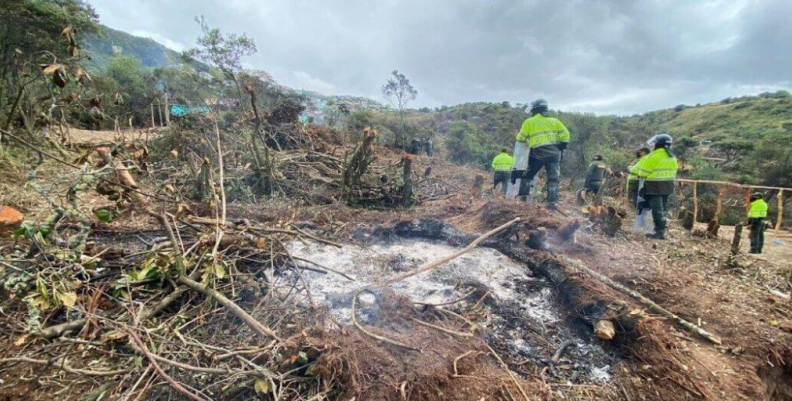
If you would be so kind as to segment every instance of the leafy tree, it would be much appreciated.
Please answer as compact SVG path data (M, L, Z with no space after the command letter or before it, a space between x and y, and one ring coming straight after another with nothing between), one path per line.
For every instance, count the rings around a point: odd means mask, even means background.
M754 145L753 141L742 139L730 139L721 141L714 144L714 147L724 153L728 162L738 161L748 154L754 149Z
M242 94L240 85L237 77L242 68L241 62L242 58L255 54L257 50L254 40L245 34L231 34L225 35L217 28L210 28L204 16L194 18L201 28L202 34L197 40L198 47L188 50L184 53L186 57L196 59L210 64L221 70L227 78L232 80L236 87L240 102L242 102Z
M382 88L383 95L390 101L393 106L397 108L402 125L404 125L404 110L408 104L416 98L418 93L409 80L405 75L400 73L395 69L386 83ZM406 136L402 128L397 134L398 146L403 148L406 147Z
M43 118L50 121L53 111L77 102L71 100L58 101L67 84L88 79L86 74L74 64L80 59L81 53L77 38L78 34L97 31L98 27L94 10L81 0L3 0L0 4L0 86L0 128L9 129L16 118L26 121L25 126L34 119ZM0 155L4 154L2 144L4 139L0 135ZM67 95L68 99L78 99L77 93ZM68 88L69 91L80 92L75 88ZM23 111L22 104L28 105ZM41 65L47 66L42 70Z
M769 132L757 145L752 155L752 159L755 161L757 174L767 186L792 187L792 146L788 146L792 141L792 123L784 124L784 131L779 131Z

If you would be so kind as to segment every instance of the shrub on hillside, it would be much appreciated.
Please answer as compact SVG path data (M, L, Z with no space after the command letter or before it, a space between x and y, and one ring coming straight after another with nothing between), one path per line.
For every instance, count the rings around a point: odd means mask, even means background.
M469 122L457 122L451 123L445 143L445 147L453 161L461 163L471 163L475 162L484 163L486 158L486 152L483 140L483 133L474 125Z

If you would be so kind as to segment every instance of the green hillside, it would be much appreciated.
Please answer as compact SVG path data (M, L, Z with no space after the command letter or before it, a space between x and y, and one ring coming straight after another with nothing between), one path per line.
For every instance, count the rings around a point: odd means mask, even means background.
M86 66L95 71L102 70L106 67L110 59L116 56L129 56L138 59L144 67L151 68L168 66L180 63L182 55L149 38L137 37L122 31L115 30L102 25L100 33L89 34L82 38L82 46L88 53L91 59Z
M643 145L648 138L659 133L668 132L676 138L675 149L686 167L684 174L697 179L731 180L749 184L760 184L792 187L792 96L786 91L725 99L719 102L703 105L677 107L630 116L606 116L575 112L553 111L554 115L564 122L573 134L573 141L568 150L564 165L565 175L572 178L582 175L593 154L603 154L614 168L623 169L631 162L633 150ZM524 119L528 117L523 104L478 102L444 107L434 110L411 111L409 121L414 125L430 127L439 134L449 155L459 163L473 163L487 166L492 157L503 147L511 148L516 133ZM388 117L372 118L375 126L379 120L384 126Z

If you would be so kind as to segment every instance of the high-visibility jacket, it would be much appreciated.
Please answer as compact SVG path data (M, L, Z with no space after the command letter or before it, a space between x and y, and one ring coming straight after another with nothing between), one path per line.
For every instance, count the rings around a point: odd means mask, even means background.
M751 202L748 218L767 218L768 205L764 199L758 199L758 200Z
M600 161L593 161L590 165L587 171L586 180L587 184L600 185L604 178L605 174L607 170L607 166L604 162Z
M669 195L673 193L674 189L674 184L678 168L677 158L670 155L665 148L660 148L653 151L630 168L630 173L635 175L640 179L644 180L645 195Z
M635 164L628 169L627 188L628 191L638 191L638 183L639 177L631 171L632 167L639 163L649 155L641 156Z
M493 170L498 171L510 171L512 167L514 162L514 158L507 153L506 152L502 152L494 158L492 162L492 166Z
M557 145L570 142L570 134L566 127L558 120L554 118L545 116L541 114L537 114L525 120L516 138L517 142L524 142L532 149L553 145Z

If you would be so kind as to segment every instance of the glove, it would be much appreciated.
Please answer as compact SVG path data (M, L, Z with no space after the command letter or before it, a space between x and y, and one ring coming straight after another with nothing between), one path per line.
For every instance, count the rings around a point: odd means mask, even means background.
M517 179L521 179L523 176L525 172L524 170L512 170L510 176L510 181L512 185L516 184Z
M642 214L642 211L650 208L649 202L647 201L642 201L637 203L637 213L638 215Z
M564 151L566 148L568 144L569 143L564 142L560 142L557 146L559 150Z

